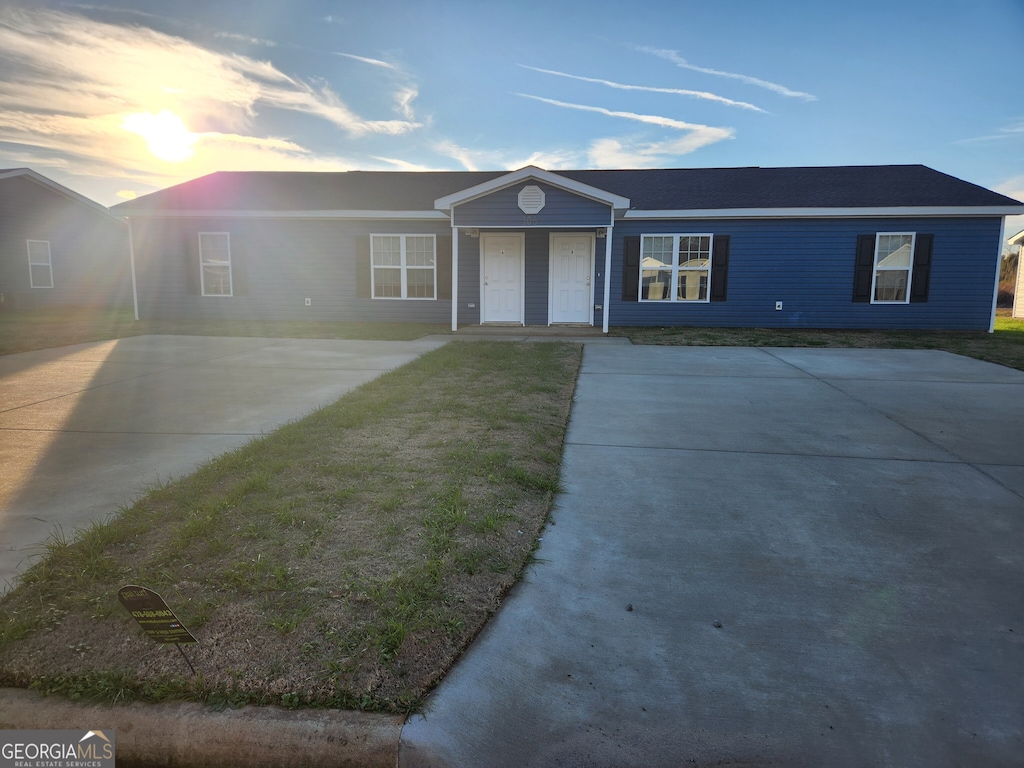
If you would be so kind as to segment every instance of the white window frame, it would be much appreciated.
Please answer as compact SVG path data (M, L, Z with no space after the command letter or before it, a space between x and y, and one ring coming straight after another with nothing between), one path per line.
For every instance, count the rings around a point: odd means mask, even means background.
M714 239L713 233L650 233L641 235L640 253L638 301L656 304L672 303L689 304L709 303L711 298ZM653 271L644 267L644 241L648 238L672 238L672 252L671 281L668 291L668 299L652 299L644 297L644 271ZM687 267L679 265L679 245L681 238L708 237L708 261L706 267ZM704 298L693 299L679 298L678 293L679 277L680 273L701 272L707 272L707 284Z
M34 240L30 239L26 241L29 268L30 288L47 288L51 289L54 287L52 263L52 254L49 240ZM48 285L36 284L34 273L38 267L46 267L49 275ZM40 261L38 255L33 259L33 244L45 244L46 248L46 261Z
M896 305L909 304L910 300L914 263L914 257L916 245L916 232L876 232L875 241L870 299L872 304L881 304ZM909 267L897 266L892 267L880 266L879 259L879 249L881 238L890 236L903 237L910 237L910 252ZM876 290L878 274L884 271L906 271L907 275L904 291L904 298L900 300L888 300L876 299Z
M385 300L436 301L438 294L437 278L438 272L437 235L410 233L405 234L395 233L372 233L370 237L370 267L371 279L370 294L372 299ZM374 258L374 250L375 238L400 238L400 265L376 265ZM407 246L408 238L429 238L433 248L433 263L432 267L420 265L408 265L407 260ZM433 276L433 296L426 297L408 296L408 270L432 270ZM378 269L396 270L400 272L401 296L378 296L376 292L376 278Z
M231 254L230 232L200 231L198 235L199 249L199 264L201 283L201 296L206 297L233 297L233 272ZM203 250L203 242L204 236L222 236L226 239L227 249L227 261L208 260L204 259ZM219 267L227 266L227 285L228 293L219 292L215 293L207 291L206 280L206 266Z

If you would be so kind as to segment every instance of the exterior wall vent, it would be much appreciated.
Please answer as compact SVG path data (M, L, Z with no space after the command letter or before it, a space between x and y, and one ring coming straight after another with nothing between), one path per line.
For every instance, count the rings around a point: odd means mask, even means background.
M518 207L526 214L531 215L539 213L545 207L545 194L543 190L537 186L533 185L525 186L519 193L518 198Z

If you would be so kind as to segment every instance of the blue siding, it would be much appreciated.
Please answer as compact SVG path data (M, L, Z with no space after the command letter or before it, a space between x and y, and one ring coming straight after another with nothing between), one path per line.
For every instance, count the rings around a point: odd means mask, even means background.
M967 218L748 220L715 220L621 222L614 228L610 324L615 325L680 325L748 327L988 330L990 320L994 282L1000 243L1001 219L994 217ZM623 238L629 235L704 232L731 236L727 301L706 303L657 303L621 301ZM856 239L859 234L909 231L934 234L929 301L921 303L886 305L852 302ZM783 301L783 311L774 310L776 301Z
M414 300L361 298L357 296L356 265L357 238L374 233L432 234L451 237L451 228L444 223L223 218L193 219L137 219L132 222L141 318L217 318L278 321L415 322L450 323L451 300ZM199 258L192 249L200 231L230 232L236 296L230 297L202 297L190 286L186 271ZM305 307L305 298L311 298L311 307Z
M574 227L607 226L611 223L611 211L610 206L550 185L529 181L506 188L457 206L453 209L453 219L458 226L473 227L504 227L521 229L525 227ZM518 195L523 188L531 185L538 186L545 191L545 207L537 214L528 217L518 206Z
M459 253L458 302L458 325L480 324L480 238L472 238L460 233L458 244Z

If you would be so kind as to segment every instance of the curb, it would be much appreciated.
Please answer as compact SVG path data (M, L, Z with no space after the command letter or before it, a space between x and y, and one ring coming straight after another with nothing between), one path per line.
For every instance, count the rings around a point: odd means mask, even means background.
M314 768L325 765L340 768L396 768L398 761L398 748L404 716L332 710L288 710L277 707L248 707L218 712L198 703L153 704L135 703L122 706L83 705L56 697L44 697L30 690L0 689L0 730L114 728L117 760L131 765L208 768L237 766Z

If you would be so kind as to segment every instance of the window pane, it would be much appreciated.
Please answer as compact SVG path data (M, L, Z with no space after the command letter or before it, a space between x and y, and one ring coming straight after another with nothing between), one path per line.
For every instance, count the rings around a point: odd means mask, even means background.
M909 270L877 270L876 275L875 294L874 301L884 301L905 302L907 279L909 274Z
M43 264L50 265L50 250L48 241L28 241L28 247L29 261L31 265Z
M408 298L434 298L434 269L409 269L407 272L407 294Z
M230 295L230 268L226 266L203 264L203 281L204 295Z
M394 297L401 298L401 270L389 268L376 268L373 270L374 276L374 295L377 297Z
M226 265L230 263L230 253L229 238L226 233L200 233L200 243L201 259L204 264L219 264Z
M879 235L878 240L878 249L876 255L876 266L880 268L897 268L910 267L912 258L911 248L912 244L912 235Z
M677 300L684 301L703 301L707 300L708 270L688 270L686 271L680 271L677 289Z
M30 267L30 285L34 288L52 288L52 272L49 264L32 264Z
M648 300L671 300L670 287L672 283L672 274L671 270L644 270L642 273L642 298Z
M393 266L397 267L401 265L401 236L373 236L372 241L373 263L376 266Z
M642 265L644 269L653 268L672 265L672 250L673 240L672 236L650 236L643 239L643 252Z
M432 237L408 237L406 243L406 265L412 267L421 267L434 266L434 242Z

